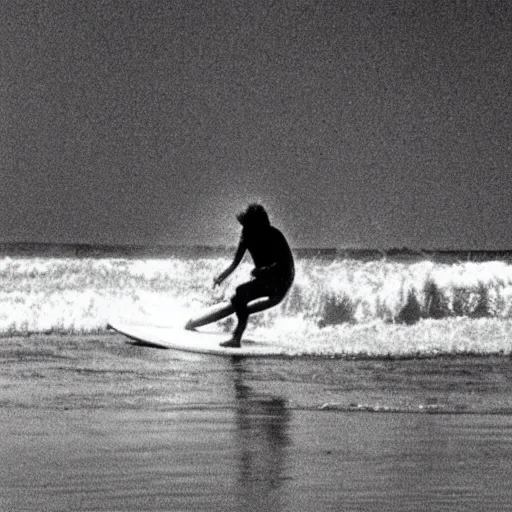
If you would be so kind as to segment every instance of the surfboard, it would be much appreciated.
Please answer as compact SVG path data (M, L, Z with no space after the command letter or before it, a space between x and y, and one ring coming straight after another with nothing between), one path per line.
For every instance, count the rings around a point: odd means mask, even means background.
M269 340L261 339L242 339L241 348L221 347L220 343L230 338L230 333L191 331L182 328L136 324L132 324L119 320L115 320L108 323L109 328L135 341L138 345L189 352L221 356L266 357L278 356L284 353L283 347Z

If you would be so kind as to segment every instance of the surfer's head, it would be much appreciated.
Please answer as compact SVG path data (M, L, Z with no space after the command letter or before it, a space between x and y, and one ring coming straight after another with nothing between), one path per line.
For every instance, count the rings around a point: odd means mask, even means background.
M244 228L264 228L270 226L270 223L268 215L264 207L257 203L253 203L248 206L246 210L242 212L237 215L237 219Z

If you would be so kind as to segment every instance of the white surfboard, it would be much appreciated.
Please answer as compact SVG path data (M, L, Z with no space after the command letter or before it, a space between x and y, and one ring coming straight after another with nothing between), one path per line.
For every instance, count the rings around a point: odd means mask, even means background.
M182 328L146 325L132 324L115 320L109 322L108 327L124 335L140 344L153 347L205 354L224 356L267 357L283 355L285 350L274 342L262 339L242 339L241 348L221 347L220 343L230 339L230 333L191 331Z

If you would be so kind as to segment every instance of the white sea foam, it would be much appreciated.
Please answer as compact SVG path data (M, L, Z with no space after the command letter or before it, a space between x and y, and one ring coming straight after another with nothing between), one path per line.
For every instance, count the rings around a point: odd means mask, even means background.
M335 261L330 264L308 259L298 261L296 281L285 300L278 306L251 318L248 331L279 340L291 353L379 357L404 357L452 353L509 353L511 344L512 304L512 265L502 262L442 264L425 261L411 264L386 261L361 262L353 260ZM212 290L213 278L230 263L224 258L186 259L174 258L155 260L53 258L2 258L0 262L0 334L5 335L23 335L29 333L81 333L104 332L109 318L120 317L135 322L150 322L162 325L184 325L187 319L204 308L230 297L238 284L249 278L251 266L246 262L219 288ZM233 320L226 320L223 325L226 330L232 328Z

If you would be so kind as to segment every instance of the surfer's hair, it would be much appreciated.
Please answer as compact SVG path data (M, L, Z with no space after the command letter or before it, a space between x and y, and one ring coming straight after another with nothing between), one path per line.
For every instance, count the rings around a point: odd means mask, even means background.
M241 212L237 215L237 219L241 225L245 227L250 226L265 227L270 225L269 217L264 207L257 203L253 203L249 205L245 211Z

